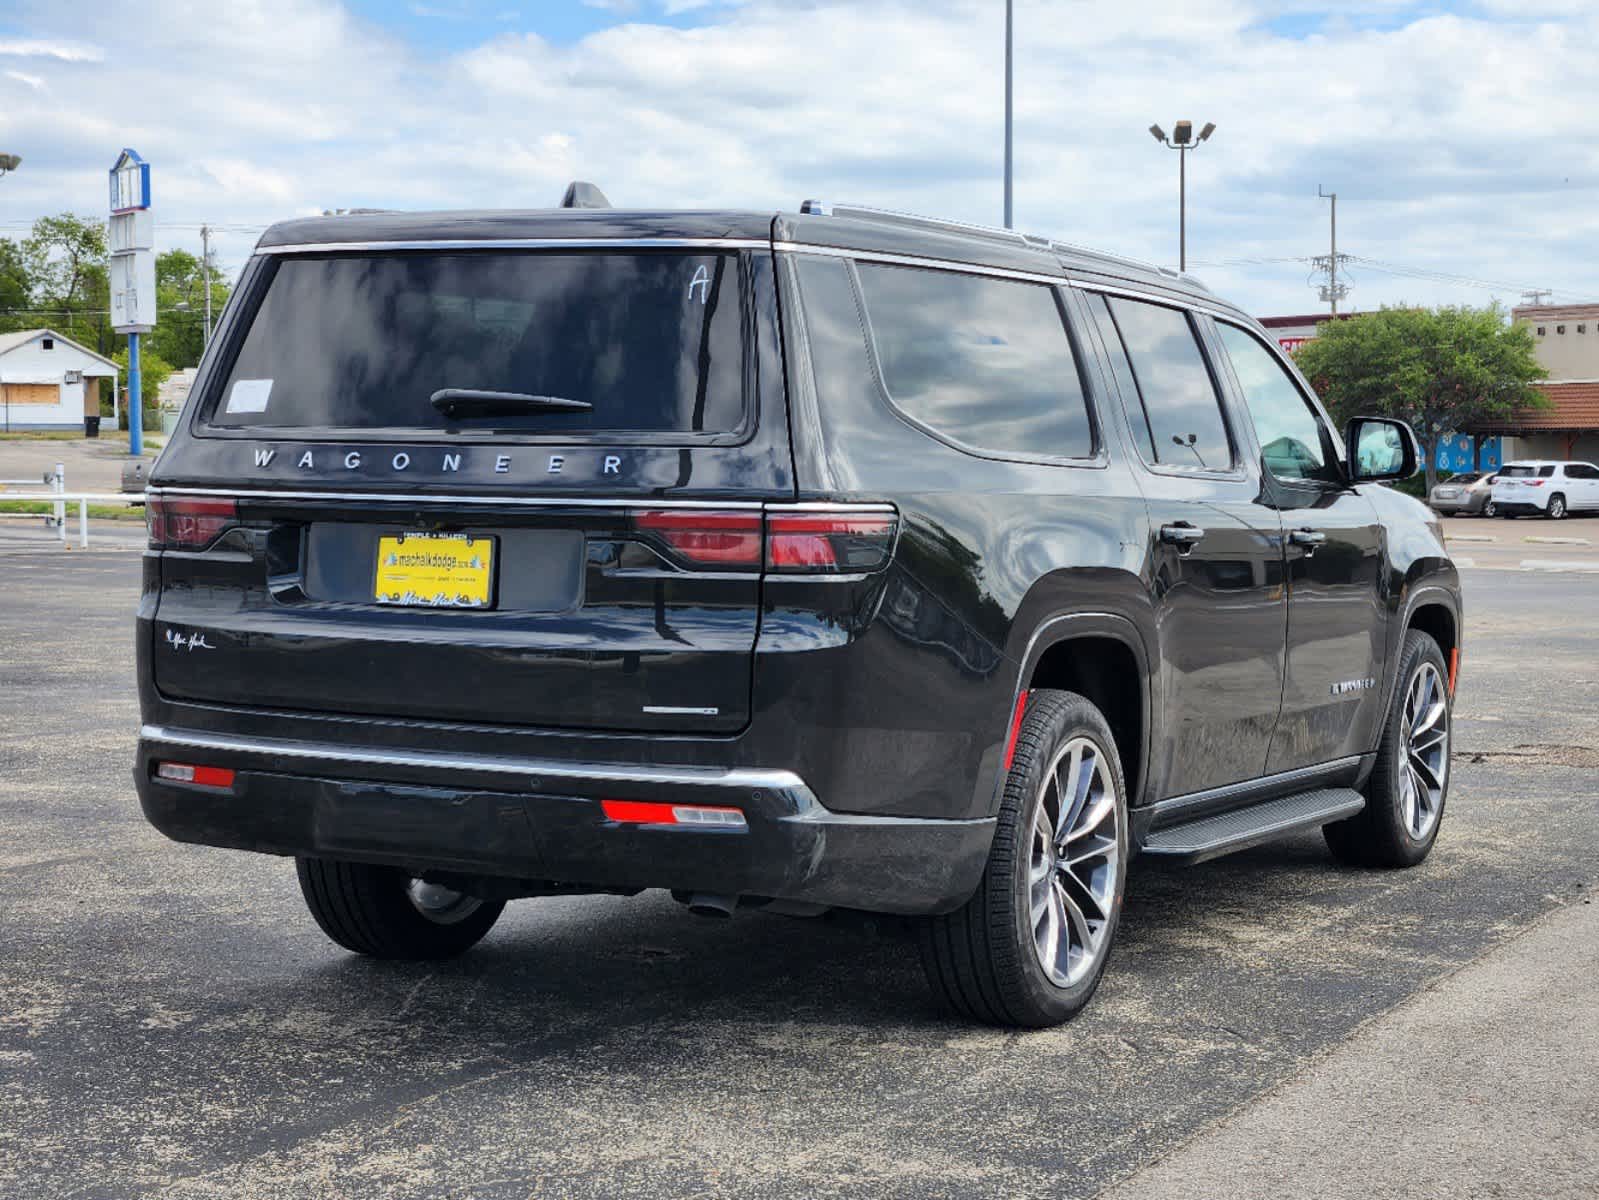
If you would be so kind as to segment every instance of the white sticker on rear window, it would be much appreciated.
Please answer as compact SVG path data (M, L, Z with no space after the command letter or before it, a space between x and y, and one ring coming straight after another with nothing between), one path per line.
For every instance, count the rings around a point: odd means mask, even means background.
M272 379L240 379L233 383L229 393L225 411L229 413L262 413L266 411L273 383Z

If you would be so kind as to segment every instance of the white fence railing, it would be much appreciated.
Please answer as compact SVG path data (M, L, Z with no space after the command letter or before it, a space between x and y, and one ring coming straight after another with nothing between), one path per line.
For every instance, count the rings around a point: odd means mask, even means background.
M54 523L60 541L65 544L67 536L65 511L67 503L75 502L78 509L78 544L80 548L89 548L88 507L89 503L143 506L146 501L142 494L104 493L91 493L56 491L41 493L16 493L0 491L0 503L15 501L42 501L55 503Z

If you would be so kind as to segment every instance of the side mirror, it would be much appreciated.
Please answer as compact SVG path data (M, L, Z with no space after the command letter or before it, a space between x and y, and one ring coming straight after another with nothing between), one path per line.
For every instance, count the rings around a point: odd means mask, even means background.
M1355 417L1346 426L1345 438L1350 476L1354 482L1362 482L1403 479L1414 475L1420 467L1421 454L1417 439L1408 424L1399 420L1375 417Z

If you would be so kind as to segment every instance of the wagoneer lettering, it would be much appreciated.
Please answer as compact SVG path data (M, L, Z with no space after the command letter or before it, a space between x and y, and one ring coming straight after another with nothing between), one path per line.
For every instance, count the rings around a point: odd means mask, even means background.
M309 218L269 228L246 269L152 480L138 643L142 729L135 779L148 820L180 840L294 857L309 910L339 945L376 957L439 958L467 951L514 898L666 888L697 914L848 908L909 916L937 997L968 1018L1014 1026L1048 1026L1081 1010L1106 969L1134 853L1194 861L1316 827L1341 861L1405 867L1429 853L1446 804L1461 616L1458 576L1424 507L1375 482L1414 473L1416 441L1401 424L1370 417L1336 433L1310 387L1253 320L1188 277L1012 233L815 204L802 213L547 211ZM236 383L271 380L271 404L228 404Z

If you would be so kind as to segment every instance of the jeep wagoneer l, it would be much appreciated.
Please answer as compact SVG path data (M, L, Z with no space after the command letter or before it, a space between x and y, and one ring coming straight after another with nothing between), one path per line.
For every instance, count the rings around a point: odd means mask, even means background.
M1457 576L1429 511L1378 482L1415 471L1415 439L1397 422L1363 418L1338 435L1306 382L1252 319L1190 278L1023 235L809 202L797 213L619 211L578 187L574 206L539 211L344 215L274 225L252 255L151 485L138 647L143 726L135 775L145 814L173 839L295 857L306 904L331 939L363 955L428 959L466 951L513 898L668 889L695 912L864 910L914 917L933 991L967 1018L1028 1027L1060 1022L1082 1008L1106 967L1133 853L1197 860L1319 826L1339 860L1405 867L1431 849L1445 804L1462 611Z

